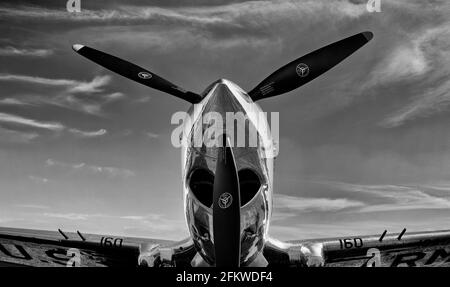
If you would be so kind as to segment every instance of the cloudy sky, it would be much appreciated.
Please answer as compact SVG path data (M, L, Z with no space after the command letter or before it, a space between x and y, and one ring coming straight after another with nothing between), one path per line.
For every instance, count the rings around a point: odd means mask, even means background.
M170 134L175 127L169 122L173 113L188 109L188 104L176 98L142 86L113 74L74 53L71 49L73 43L86 44L139 64L192 91L200 92L216 79L226 78L249 90L281 65L324 45L366 30L373 31L375 36L371 42L331 71L300 89L279 97L263 100L260 104L265 111L280 113L280 151L275 170L275 208L271 228L272 236L282 239L294 239L375 233L384 231L450 229L450 34L450 1L381 0L381 13L368 13L365 0L339 1L320 0L290 1L239 1L203 0L107 1L81 0L81 13L67 13L65 1L14 1L0 2L0 225L22 228L80 230L86 232L174 239L180 239L188 235L183 214L180 171L180 150L170 144Z

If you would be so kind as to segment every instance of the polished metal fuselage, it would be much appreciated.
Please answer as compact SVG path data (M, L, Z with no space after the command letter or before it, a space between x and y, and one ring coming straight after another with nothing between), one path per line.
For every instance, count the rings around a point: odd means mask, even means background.
M257 175L260 181L260 188L247 204L241 205L241 266L250 265L261 252L268 237L269 221L272 209L274 146L267 119L259 106L237 85L227 80L218 80L205 91L203 100L198 104L191 107L188 118L184 123L184 129L182 149L182 173L186 222L195 246L198 253L208 265L214 266L214 242L212 212L211 206L207 206L200 201L190 189L189 180L192 172L199 168L205 169L213 175L215 172L218 148L206 139L199 144L198 140L208 138L207 130L211 128L211 123L218 124L210 120L212 116L220 116L224 121L217 126L222 126L224 131L231 139L237 170L249 169ZM227 128L227 115L241 113L246 117L244 122L236 120L234 124L234 130L230 130L230 123ZM244 146L242 142L242 134L244 138ZM241 194L246 191L241 189ZM217 134L211 138L217 138Z

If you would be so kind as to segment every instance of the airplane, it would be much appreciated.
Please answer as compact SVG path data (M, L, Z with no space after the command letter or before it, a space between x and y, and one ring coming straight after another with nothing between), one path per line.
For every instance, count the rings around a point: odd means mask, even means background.
M205 125L200 121L203 115L213 112L223 115L228 112L241 112L246 115L262 111L257 101L287 93L309 82L334 67L373 39L373 32L366 31L351 36L316 50L289 63L272 73L248 93L229 80L221 79L214 82L201 94L188 91L143 68L129 62L87 46L76 44L72 47L74 51L92 61L120 75L144 85L180 98L192 104L189 113L191 120L184 123L182 136L185 141L181 148L182 158L182 182L185 216L190 236L179 242L149 239L107 236L72 233L5 228L0 228L0 266L130 266L161 267L272 267L276 266L307 267L350 266L354 267L405 266L450 266L450 230L408 233L405 228L399 234L385 231L378 235L288 241L284 242L271 238L268 231L272 212L274 165L273 141L267 122L255 123L249 116L249 124L256 128L258 141L255 146L236 147L231 135L226 132L217 136L218 146L208 146L204 143L194 145L198 129L205 130ZM246 139L250 136L246 129Z

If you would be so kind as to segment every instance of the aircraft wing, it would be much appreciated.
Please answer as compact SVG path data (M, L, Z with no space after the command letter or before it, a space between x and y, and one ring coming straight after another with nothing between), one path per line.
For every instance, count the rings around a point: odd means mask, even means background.
M141 244L155 244L163 245L171 243L171 241L124 237L120 237L71 233L61 233L50 231L23 229L4 228L0 227L0 266L70 267L95 267L124 266L136 267L138 264L139 251Z
M323 259L322 266L333 267L402 267L406 266L411 267L419 266L430 267L440 266L441 267L450 267L450 230L409 233L405 229L395 234L384 232L378 235L349 237L306 241L294 241L287 243L307 248L303 250L321 250L321 255ZM293 250L292 246L287 250ZM308 258L303 261L307 263Z
M378 235L292 241L284 242L269 241L264 250L264 254L272 266L314 266L337 267L401 267L405 266L450 267L450 230L410 233L405 230L396 234L383 233ZM169 246L175 242L165 240L67 233L62 234L52 231L5 228L0 228L0 266L80 267L124 266L137 267L141 245L150 245Z

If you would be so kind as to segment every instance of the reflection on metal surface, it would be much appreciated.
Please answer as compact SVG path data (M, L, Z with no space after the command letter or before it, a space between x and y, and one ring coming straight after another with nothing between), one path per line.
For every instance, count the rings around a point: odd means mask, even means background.
M191 262L192 258L196 255L196 252L191 238L188 238L181 241L171 245L166 246L162 246L158 244L142 244L140 247L140 254L138 258L138 265L145 267L187 267L191 266Z
M290 243L286 242L282 242L273 238L269 238L264 249L264 254L271 264L274 265L302 267L322 267L325 263L323 244L319 242Z
M212 210L211 206L212 190L211 186L213 179L206 175L214 176L216 167L218 147L209 147L203 143L200 147L195 147L194 142L197 129L203 134L205 127L200 121L202 115L213 111L219 113L224 119L227 112L242 112L246 114L250 112L260 111L260 107L250 101L246 93L229 81L220 80L214 84L205 95L200 111L197 115L192 108L191 113L193 121L187 133L188 143L182 148L183 160L183 170L185 202L185 212L188 225L196 250L207 264L214 265L215 260L214 249ZM265 156L266 152L265 144L269 136L267 128L265 133L260 133L256 128L258 140L257 145L253 147L246 146L237 148L237 136L232 137L234 141L233 152L235 156L237 170L245 180L241 183L245 188L241 190L241 194L245 196L246 200L241 208L241 266L249 265L261 252L267 236L269 218L271 213L272 203L271 193L272 183L273 158ZM235 131L244 128L245 132L245 144L250 144L251 133L248 126L253 124L251 119L245 122L245 126L236 127ZM266 121L263 125L269 126ZM237 121L237 125L242 124Z
M252 262L261 251L265 242L267 230L266 229L268 217L267 209L267 191L266 186L262 186L260 190L254 198L248 204L241 208L241 264L244 266ZM215 260L214 251L214 243L212 223L212 209L206 207L202 204L189 192L187 196L187 208L186 206L188 226L197 251L209 265L214 265Z

